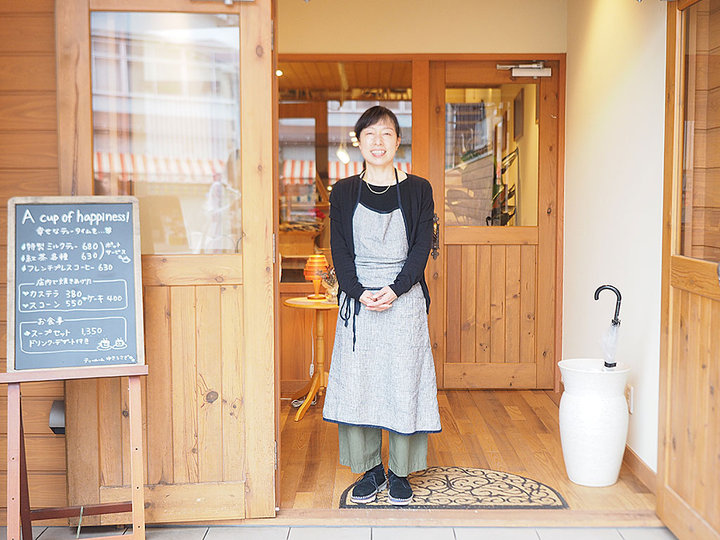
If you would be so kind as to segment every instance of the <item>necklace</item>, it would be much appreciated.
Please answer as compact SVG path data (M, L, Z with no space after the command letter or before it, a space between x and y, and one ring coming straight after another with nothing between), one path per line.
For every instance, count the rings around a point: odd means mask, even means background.
M388 189L392 186L390 185L386 186L383 190L379 191L375 191L371 186L369 183L365 182L367 187L372 193L380 195L381 194L383 194L388 191Z
M363 180L368 189L373 193L378 195L383 194L388 191L388 189L393 185L391 184L387 185L383 190L377 191L373 190L369 182L365 181L365 171L361 172L361 177ZM397 182L397 170L395 169L394 168L396 180Z

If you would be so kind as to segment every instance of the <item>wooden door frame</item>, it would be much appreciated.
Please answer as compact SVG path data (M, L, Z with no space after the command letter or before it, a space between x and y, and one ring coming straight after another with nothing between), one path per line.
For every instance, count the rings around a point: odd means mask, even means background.
M685 109L685 46L686 34L683 22L683 11L700 0L683 0L667 5L665 118L662 261L661 286L661 321L659 387L658 454L658 468L656 480L657 513L664 520L674 533L686 538L718 538L717 532L675 492L669 486L671 442L668 438L672 436L670 407L678 403L671 403L668 394L672 386L673 324L673 288L699 291L707 297L719 300L717 284L714 278L716 267L714 263L680 255L682 196L680 188L683 176L683 157Z
M500 63L540 61L557 62L558 70L558 80L557 157L555 204L556 233L555 242L555 281L552 293L555 305L554 334L553 338L554 356L553 388L556 400L560 390L560 375L557 363L562 357L562 340L564 233L564 179L566 71L566 53L542 54L502 54L480 53L456 54L313 54L293 53L279 55L278 62L377 62L400 61L412 62L412 141L413 173L428 178L433 185L437 202L441 188L444 171L430 164L442 163L442 149L430 144L431 139L438 136L437 130L442 129L430 120L432 111L444 110L444 98L441 103L433 89L440 77L444 81L445 75L437 67L437 62L456 63L464 62L493 61ZM444 286L446 254L443 249L438 259L429 258L426 270L426 278L433 303L429 314L431 339L435 356L444 359L445 355L444 322L445 303ZM435 361L436 375L439 388L444 386L443 362ZM436 210L444 223L442 205L436 204ZM434 150L437 155L429 155Z
M277 215L275 186L277 175L274 126L277 121L277 82L274 76L277 50L275 33L267 22L276 14L276 0L266 0L230 5L219 3L199 3L189 0L75 0L71 2L56 0L55 17L57 71L57 117L59 189L61 195L93 195L92 93L89 37L90 11L221 13L238 15L242 29L240 33L240 81L259 81L255 84L240 84L241 187L244 207L254 209L254 213L242 212L243 249L241 254L219 255L218 272L198 272L187 277L181 285L234 284L223 275L228 269L243 285L243 306L252 306L253 316L243 316L242 335L254 338L242 340L240 351L244 359L270 357L268 363L245 361L241 380L254 382L244 387L243 399L248 402L263 402L271 388L275 429L269 432L266 418L249 415L244 419L245 432L258 434L245 445L245 463L267 462L269 456L277 455L279 411L277 337L270 329L274 328L277 314L277 273L274 249L276 228L266 226L266 220L252 217ZM277 487L279 483L276 464L274 472L246 479L244 516L275 516ZM72 468L99 487L99 471L92 469L98 458L97 434L86 438L97 443L83 446L79 440L72 454L68 453L68 471ZM69 411L84 412L92 420L98 417L93 412L97 395L95 391L82 392L68 386L65 393ZM181 255L143 255L143 266L147 271L159 268L168 263L183 266L194 254ZM68 494L77 498L84 495L72 482L68 473Z

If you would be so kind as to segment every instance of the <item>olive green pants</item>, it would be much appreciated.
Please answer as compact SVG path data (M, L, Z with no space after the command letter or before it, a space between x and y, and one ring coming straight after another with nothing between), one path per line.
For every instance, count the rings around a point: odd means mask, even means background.
M377 428L338 424L339 438L339 460L342 465L350 466L353 473L363 473L381 463L382 430ZM410 473L427 468L427 455L428 433L417 433L410 435L401 435L388 430L389 440L389 468L398 476L404 477Z

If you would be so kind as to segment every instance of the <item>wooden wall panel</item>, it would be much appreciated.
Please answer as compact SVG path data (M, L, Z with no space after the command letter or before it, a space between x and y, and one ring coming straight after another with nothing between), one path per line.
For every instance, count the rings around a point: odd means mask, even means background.
M195 287L173 287L170 292L171 296L171 333L172 337L170 362L171 370L173 414L171 419L173 428L173 470L175 483L197 483L199 479L197 436L197 412L195 387L196 379L196 332L188 330L195 327L195 316L196 306Z
M122 485L124 481L122 460L117 459L113 452L108 450L112 448L116 452L123 447L122 412L122 401L120 379L97 379L99 433L100 447L99 462L101 482L105 485Z
M536 277L537 273L536 262L537 246L521 246L521 281L520 336L520 362L535 362L535 357L536 343L535 339L536 329L536 305L535 301L536 295Z
M716 422L707 422L707 418L717 418L720 411L720 399L716 390L720 385L720 336L716 330L720 324L720 301L679 289L674 289L673 326L678 333L674 338L670 380L673 387L673 399L684 406L676 408L669 425L671 445L669 451L668 487L699 512L703 519L716 529L720 529L720 518L716 510L720 501L716 488L720 483L720 457L716 451L720 442L720 425Z
M0 4L0 146L0 289L0 328L0 370L5 371L6 343L6 292L7 200L14 196L58 195L55 43L54 0L41 0L30 2L19 0L3 0ZM59 381L21 384L30 482L30 495L33 507L66 505L65 436L53 434L48 426L49 411L53 401L64 398L64 383ZM6 398L7 388L3 384L0 388L0 430L5 434ZM3 471L0 475L0 502L4 507L6 479ZM5 435L0 438L0 453L5 454Z
M170 362L154 361L168 355L171 348L170 315L170 293L168 287L145 287L143 296L145 333L146 337L152 335L154 339L146 339L145 350L149 366L152 362L152 373L147 379L147 389L145 402L146 412L146 440L148 445L147 460L147 475L146 480L148 484L170 484L174 483L173 470L173 453L172 422L167 419L172 418L171 386L166 383L171 379L171 369Z
M712 509L720 508L720 492L717 488L720 484L720 457L716 451L720 446L720 425L716 422L712 422L706 437L705 452L701 460L708 468L709 475L703 478L706 496L705 501L705 515L711 515L715 529L720 529L720 518ZM707 396L707 410L710 418L720 418L720 393L716 390L720 388L720 342L720 332L712 331L708 337L709 354L714 355L715 361L708 363L707 385L704 390ZM715 301L712 306L710 322L706 327L710 329L720 327L720 302ZM716 35L720 35L719 31Z
M506 290L505 292L506 281L505 277L506 271L506 248L502 245L494 245L491 249L491 280L489 284L491 292L491 362L496 364L505 362L505 312Z
M447 344L448 356L445 367L446 384L463 386L462 377L467 375L469 387L505 387L511 384L529 388L533 387L536 356L537 246L516 244L498 245L463 245L448 245L447 322ZM491 375L492 368L471 368L463 364L479 364L495 366L508 363L525 363L529 365L518 368L499 369L496 375ZM485 377L484 381L476 377Z
M22 414L25 433L29 435L44 435L48 437L55 437L49 427L48 421L50 409L54 400L53 398L41 397L25 397L22 401ZM7 434L7 406L0 408L0 434Z
M45 169L22 169L18 170L0 169L0 208L7 214L7 200L12 197L17 196L50 196L59 194L57 168L49 168ZM7 230L3 228L0 243L6 246L7 238ZM4 262L2 266L7 266Z
M55 55L18 55L0 54L0 91L7 92L46 91L54 91L56 83L55 74Z
M60 473L42 473L29 473L28 477L29 491L31 503L33 508L44 507L53 507L64 506L67 504L66 489L66 476L64 472ZM7 477L5 471L0 474L0 500L6 501ZM47 526L47 521L42 523Z
M37 472L52 472L56 474L64 474L66 463L64 436L42 437L26 435L26 453L28 469ZM0 435L0 455L6 456L7 435ZM6 472L7 466L4 460L0 465L0 472Z
M43 93L39 94L27 95L0 94L0 126L2 130L37 130L54 131L56 122L56 100L54 94Z
M477 294L476 287L477 259L476 246L461 246L461 279L460 284L461 288L460 361L464 362L475 363L476 339L476 308Z
M7 53L46 53L54 50L54 32L47 32L48 28L54 28L54 18L52 13L46 13L32 14L23 13L4 16L0 20L0 54Z
M55 5L55 0L39 0L32 2L27 2L27 0L3 0L0 4L0 13L18 15L23 15L31 13L53 13ZM54 28L46 28L45 31L53 32Z
M0 169L34 169L41 168L50 169L57 166L57 138L55 132L39 132L13 131L15 132L0 132L0 148L4 148L0 155Z
M281 286L279 315L280 347L280 366L281 392L287 396L302 388L309 379L308 368L311 355L311 327L313 320L310 313L284 305L284 300L301 295L294 290L283 291Z
M447 337L446 342L446 363L453 363L461 361L460 339L461 331L461 315L462 293L461 285L462 277L462 255L461 246L453 245L447 247L447 264L446 271L447 277L446 300L446 309L447 329L446 333Z
M506 313L505 336L506 349L505 362L520 362L520 304L521 276L521 246L506 246Z
M7 239L7 227L8 223L7 218L7 206L3 206L5 207L0 207L0 231L2 231L3 244L6 245ZM0 316L2 321L6 321L7 313L0 314Z
M222 403L220 399L222 387L222 371L223 363L221 355L222 336L221 332L220 287L198 287L196 292L197 298L196 324L198 340L197 347L196 400L198 423L199 482L223 481L223 450Z
M222 365L222 432L223 466L222 480L228 482L241 482L246 474L245 454L235 449L246 447L246 434L244 429L243 405L245 397L244 389L246 382L243 376L243 366L245 359L240 348L235 345L242 342L244 311L243 297L238 285L220 287L220 305L222 324L222 356L225 360Z
M477 338L475 361L481 363L485 363L490 362L491 325L491 290L489 286L491 282L491 246L487 245L477 246L477 282L476 289L477 293L476 302L476 340Z

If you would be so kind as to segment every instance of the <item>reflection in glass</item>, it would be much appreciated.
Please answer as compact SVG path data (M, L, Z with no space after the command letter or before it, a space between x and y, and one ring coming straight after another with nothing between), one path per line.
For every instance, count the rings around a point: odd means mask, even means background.
M94 193L98 195L136 195L140 202L142 253L211 253L239 251L241 238L239 156L240 141L239 108L239 16L210 14L93 12L91 16L94 170Z
M684 121L685 126L682 189L681 254L687 256L715 262L720 261L720 155L717 151L718 143L717 134L720 130L720 109L717 96L720 88L719 35L717 30L720 26L720 11L716 7L717 2L703 0L683 11L686 30L685 88Z
M306 116L279 119L280 218L280 252L283 257L306 256L320 250L329 257L329 192L337 180L360 173L363 167L363 159L359 150L353 145L354 125L364 111L375 105L382 105L392 110L398 118L402 134L401 146L396 154L395 166L406 172L411 172L411 101L347 100L343 102L331 99L317 106L317 102L293 102L294 111L305 110ZM284 268L292 263L286 260Z
M447 225L494 226L535 226L537 221L538 151L538 126L535 120L535 84L509 84L494 88L451 88L446 90L445 205L445 220Z

